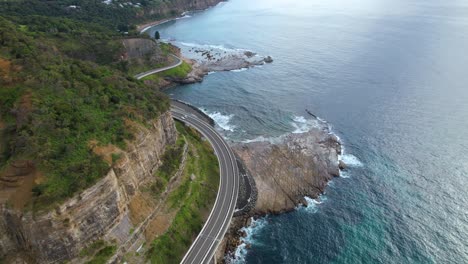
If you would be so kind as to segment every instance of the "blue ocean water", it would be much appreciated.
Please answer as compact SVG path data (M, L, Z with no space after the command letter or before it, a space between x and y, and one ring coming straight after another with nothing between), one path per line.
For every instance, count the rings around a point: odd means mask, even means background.
M164 38L186 46L211 46L225 50L245 49L273 57L273 63L243 71L214 73L207 76L202 83L173 88L168 91L170 95L203 108L217 120L219 128L228 139L238 141L272 137L308 127L306 108L331 124L344 143L348 159L353 158L354 164L343 177L334 179L318 202L284 215L266 217L248 230L251 248L242 250L237 261L248 263L468 263L468 161L465 154L468 144L468 2L453 0L295 0L231 0L213 8L157 27Z

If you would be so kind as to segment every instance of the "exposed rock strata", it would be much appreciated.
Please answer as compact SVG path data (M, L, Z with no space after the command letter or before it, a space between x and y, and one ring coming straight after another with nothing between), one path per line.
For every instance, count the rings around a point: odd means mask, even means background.
M290 134L281 139L279 143L263 142L257 142L235 145L234 150L242 159L251 172L259 191L256 205L253 211L258 214L271 213L279 213L294 209L298 203L304 202L304 196L316 197L323 192L328 181L339 175L338 156L342 150L340 144L335 136L322 129L313 129L308 132L299 134Z
M4 255L20 251L28 252L38 263L59 263L76 257L82 249L98 239L102 239L112 229L118 225L123 233L130 234L135 224L129 220L129 204L142 187L153 179L153 173L160 165L160 157L164 152L167 145L175 142L177 136L171 113L165 113L152 123L152 127L146 128L140 126L136 131L135 140L129 144L127 150L113 167L108 174L91 187L65 202L58 207L51 211L43 213L22 212L12 209L3 203L0 207L0 253ZM110 236L106 238L112 243L120 238Z

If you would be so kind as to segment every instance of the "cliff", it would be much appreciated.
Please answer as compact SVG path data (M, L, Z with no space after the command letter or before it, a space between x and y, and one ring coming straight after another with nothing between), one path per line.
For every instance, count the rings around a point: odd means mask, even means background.
M99 240L104 240L111 244L121 244L140 222L136 211L140 209L136 204L144 203L142 189L154 180L153 174L161 164L160 158L168 145L175 143L177 136L171 114L167 112L154 121L150 127L132 124L136 139L129 143L126 151L118 153L120 157L106 176L99 180L96 184L64 202L53 210L41 213L27 212L16 210L7 204L2 204L0 208L0 253L4 255L25 254L39 263L59 263L77 257L82 249ZM102 150L95 149L95 152L106 155Z

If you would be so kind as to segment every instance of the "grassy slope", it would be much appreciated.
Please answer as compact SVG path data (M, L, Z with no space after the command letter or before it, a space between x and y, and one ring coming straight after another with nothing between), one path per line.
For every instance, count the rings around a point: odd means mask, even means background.
M179 263L183 256L190 246L193 240L200 231L206 216L202 215L202 211L207 211L213 205L216 198L219 182L219 170L217 159L209 143L200 137L198 133L192 129L185 126L180 123L176 123L177 128L181 136L185 137L190 146L186 167L182 176L183 180L181 184L175 191L171 193L167 202L169 207L178 208L178 211L170 227L165 234L159 237L153 241L147 254L152 263ZM195 180L189 179L192 174L196 176Z
M175 78L182 79L186 77L191 71L192 69L191 65L190 65L184 61L183 61L181 65L172 69L162 72L144 77L142 80L150 80L157 81L162 78Z

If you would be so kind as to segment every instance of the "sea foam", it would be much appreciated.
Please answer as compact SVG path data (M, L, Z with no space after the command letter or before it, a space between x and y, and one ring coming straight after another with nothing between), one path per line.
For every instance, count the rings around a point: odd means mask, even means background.
M307 203L307 205L300 205L296 207L296 210L301 211L301 210L312 213L316 213L317 212L319 208L318 206L327 200L327 197L323 195L319 195L319 197L315 199L311 198L307 196L304 197Z
M229 115L223 114L217 111L213 112L210 112L205 109L201 109L202 111L215 121L216 125L217 125L221 128L226 131L234 132L235 126L229 123L234 116L233 114Z
M255 236L258 232L266 226L267 222L267 220L265 216L264 218L260 218L256 220L252 218L252 220L251 224L247 227L242 227L241 231L245 232L246 236L245 237L241 237L240 239L242 243L237 247L233 257L227 260L228 263L234 263L236 264L245 263L245 259L247 252L247 245L251 245L255 243L256 243Z
M307 132L313 128L319 126L318 120L312 119L306 119L305 117L301 116L294 116L293 118L293 122L291 122L292 127L293 125L294 131L291 132L294 133L303 133Z

